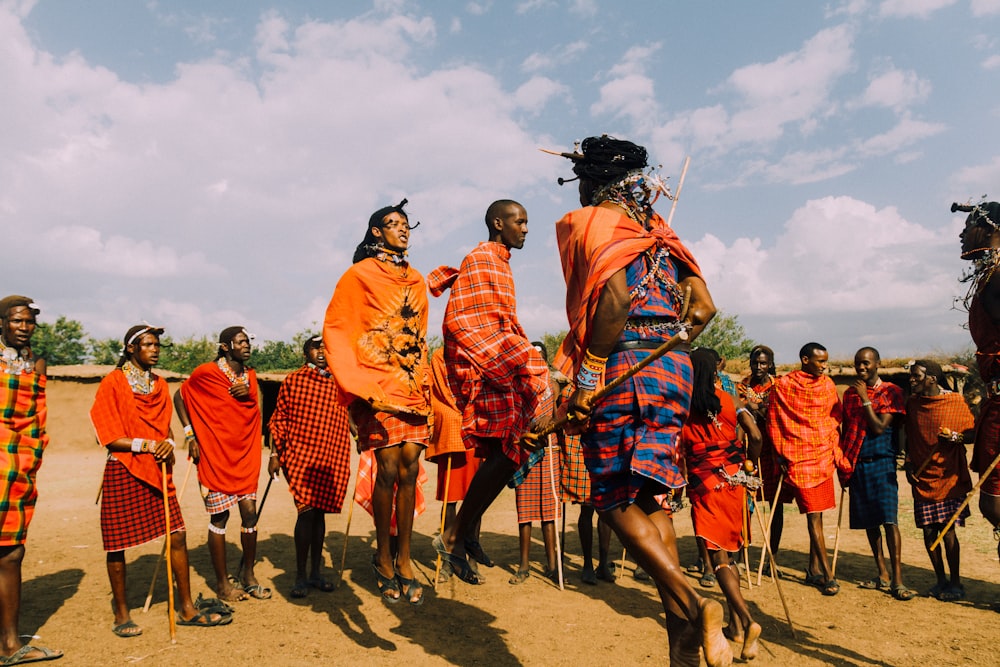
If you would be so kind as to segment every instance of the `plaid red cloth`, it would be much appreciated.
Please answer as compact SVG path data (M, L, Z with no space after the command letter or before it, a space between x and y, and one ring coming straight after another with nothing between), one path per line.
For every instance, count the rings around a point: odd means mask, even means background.
M562 500L582 504L591 504L591 490L590 477L584 461L581 439L580 435L568 435L562 430L557 432L561 455L560 465L561 477ZM560 405L570 398L575 388L574 384L570 382L563 386L558 401Z
M355 486L354 501L363 507L370 515L374 516L372 498L377 472L377 461L373 450L367 450L360 453L358 472ZM425 499L422 487L429 480L422 461L420 462L415 494L414 518L420 516L426 509ZM398 534L394 491L392 515L390 526L390 535Z
M912 470L916 472L930 456L942 427L961 433L973 427L974 419L962 396L956 393L944 391L936 396L910 395L906 405L907 456ZM918 478L911 480L913 499L930 503L951 499L962 500L972 487L971 478L966 458L966 445L959 443L945 442L940 446Z
M319 372L316 368L306 365L287 376L279 389L274 412L269 423L272 439L293 497L298 506L306 506L326 512L340 513L350 479L350 435L347 410L337 402L337 387L332 377Z
M211 515L218 514L238 505L241 500L251 500L256 501L257 495L253 493L239 495L229 494L222 492L209 490L204 496L203 500L207 513Z
M975 444L971 465L972 469L981 475L1000 452L1000 397L993 397L984 401L981 405L979 419L977 424ZM988 480L980 487L982 493L994 496L1000 496L1000 464L991 473Z
M119 551L144 544L165 535L165 522L162 490L136 477L117 459L109 457L104 470L101 504L100 521L104 550L108 552ZM176 494L172 488L168 490L168 500L170 511L171 534L185 531L185 526Z
M360 452L398 445L407 442L425 445L429 442L430 432L427 417L413 414L401 413L394 415L383 412L376 412L365 402L358 401L351 404L349 411L357 429L357 445Z
M574 377L590 339L590 327L603 286L610 277L652 248L667 248L674 263L679 262L695 275L701 275L697 262L659 215L654 214L649 231L627 216L605 207L586 207L569 213L556 223L556 233L564 276L567 286L566 308L570 329L554 360L553 366L569 377Z
M732 399L722 388L716 386L715 393L721 403L721 409L714 422L708 415L691 413L685 423L681 433L681 440L687 467L688 496L692 498L712 492L721 484L725 484L724 478L719 474L721 468L732 474L738 470L745 458L744 447L737 437L736 429L737 421L736 409Z
M372 258L366 258L348 268L338 282L325 314L323 336L327 359L341 393L339 400L346 406L356 397L365 400L373 399L429 415L429 382L426 341L428 302L424 278L411 265L398 266Z
M776 453L787 461L787 478L796 487L801 489L816 486L835 474L835 457L839 456L839 432L842 410L835 385L828 376L814 376L801 370L796 370L776 380L770 395L770 402L767 415L767 430L774 444Z
M836 507L836 499L834 479L830 477L816 486L800 488L790 484L789 488L799 509L800 514L822 512Z
M429 274L428 283L432 294L439 297L447 288L451 290L443 321L444 358L448 371L448 384L463 415L462 432L467 448L482 446L482 439L499 439L507 456L516 462L523 457L512 445L526 430L536 412L539 400L548 389L548 367L530 343L517 319L514 283L509 264L510 252L502 243L482 242L465 257L458 271L449 267L440 267Z
M464 454L466 450L462 435L462 414L448 384L443 348L439 348L432 354L430 366L432 379L431 392L431 404L434 416L434 422L429 444L425 452L425 460L432 461L436 457L451 454ZM458 456L455 460L465 460L464 456Z
M558 469L559 456L556 447L547 447L543 450L545 454L528 472L523 482L516 487L515 492L517 515L519 524L537 521L558 521L561 502L558 492L560 473Z
M30 373L16 375L0 373L0 445L4 458L0 460L4 471L0 493L0 546L11 546L25 543L37 498L36 475L42 461L43 452L49 441L46 431L47 406L45 391L47 376Z
M841 483L845 486L849 481L868 431L868 424L861 398L855 388L851 386L845 392L842 400L843 408L843 419L840 446L842 457L840 461ZM867 387L867 398L871 401L873 410L877 415L892 414L900 414L905 412L904 396L901 388L893 383L885 382L880 379L874 387Z
M148 394L134 393L124 373L119 367L103 378L97 390L90 412L90 417L99 444L104 447L121 438L140 438L160 441L170 436L170 426L172 414L172 404L166 381L152 373L152 391ZM117 452L113 455L132 475L154 488L159 488L162 482L160 466L152 455L147 453ZM171 493L175 492L172 477L168 472L168 487Z
M937 502L922 502L918 500L914 500L914 515L916 527L922 528L944 524L948 522L958 509L963 501L958 499L947 499ZM965 526L965 519L972 515L968 504L962 511L954 526Z
M754 417L762 437L762 444L760 454L759 467L763 485L762 489L764 497L768 502L772 502L777 491L777 485L782 473L778 463L774 446L766 427L766 417L771 393L776 377L769 375L763 383L753 383L750 375L737 384L737 393ZM787 498L786 502L790 501L791 497L783 488L782 497Z
M262 441L261 414L258 401L258 386L255 371L247 368L250 395L243 401L230 396L231 382L214 361L199 365L179 388L197 440L200 456L198 467L199 482L206 488L232 495L242 495L256 492L260 473Z

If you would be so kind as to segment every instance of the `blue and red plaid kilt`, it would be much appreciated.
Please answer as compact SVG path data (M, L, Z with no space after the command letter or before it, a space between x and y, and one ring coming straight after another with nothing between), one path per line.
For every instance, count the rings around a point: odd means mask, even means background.
M863 529L876 528L885 524L898 524L898 485L895 458L890 456L873 458L872 460L858 460L848 485L850 492L849 515L851 529Z
M679 435L688 413L692 388L692 368L688 352L672 351L655 361L603 398L596 406L590 418L590 427L582 438L585 462L591 476L592 501L595 508L603 511L634 502L639 490L648 482L654 483L656 492L684 487L685 482L677 462ZM651 350L627 350L610 355L605 372L605 382L610 382L647 356Z
M165 522L162 491L151 486L131 475L122 463L114 459L108 459L104 471L100 521L104 551L114 552L141 545L165 535ZM171 533L183 532L185 527L179 504L175 495L169 497Z
M394 415L383 412L375 412L365 402L355 401L349 410L358 430L357 441L359 452L399 445L405 442L427 445L431 437L426 416L403 413Z
M524 480L516 488L515 492L518 524L536 521L555 521L558 517L561 498L557 499L559 480L559 470L555 468L558 461L558 451L554 448L550 447L545 449L545 455L528 472Z
M562 500L580 504L591 504L591 489L590 476L584 461L581 439L579 435L572 435L560 434L561 448L561 480Z
M937 502L925 502L914 499L914 516L917 529L929 527L946 523L957 510L963 501L958 499L947 499ZM966 518L972 514L967 505L954 524L958 526L964 526Z

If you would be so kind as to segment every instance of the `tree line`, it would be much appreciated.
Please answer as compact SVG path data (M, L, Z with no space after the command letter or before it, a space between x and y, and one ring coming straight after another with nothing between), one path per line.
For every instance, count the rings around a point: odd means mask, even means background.
M122 340L117 338L95 338L88 335L81 322L61 315L52 323L39 322L32 341L33 351L53 366L82 364L115 365L122 351ZM214 358L217 350L217 340L206 336L177 339L165 335L161 340L162 345L158 368L188 375L198 365ZM268 340L254 346L250 365L260 372L287 372L300 367L303 362L302 348L305 341L316 335L316 331L304 330L295 334L290 342ZM744 357L756 343L747 336L736 315L725 314L720 311L709 326L699 337L698 344L716 349L724 358L733 359ZM539 340L544 344L550 363L567 332L561 331L555 334L545 333ZM444 344L440 336L430 335L427 340L431 352Z

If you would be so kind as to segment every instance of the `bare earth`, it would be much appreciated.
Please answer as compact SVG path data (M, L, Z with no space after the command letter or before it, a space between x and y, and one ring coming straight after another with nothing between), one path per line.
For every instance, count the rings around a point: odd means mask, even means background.
M293 526L296 514L284 480L275 481L261 517L258 577L276 591L273 600L239 602L233 624L218 628L178 627L176 645L169 641L165 579L161 570L150 613L141 611L162 543L158 541L127 552L133 619L145 629L141 638L119 639L111 633L110 593L99 532L99 507L94 503L105 461L85 418L97 384L60 382L49 385L51 444L39 474L40 498L28 541L24 569L21 632L37 636L35 643L65 651L64 665L150 665L321 664L520 665L667 664L667 650L662 611L653 585L634 580L632 562L617 583L588 586L579 582L581 559L575 524L578 509L568 506L566 591L542 578L540 531L535 530L532 577L520 587L506 583L518 561L514 492L506 490L484 519L482 544L499 565L482 571L489 581L475 588L454 579L429 592L422 608L381 603L369 564L374 538L372 519L360 509L353 513L342 585L332 593L311 592L305 600L292 600L288 594L294 580ZM842 593L830 599L802 583L807 553L806 521L790 508L779 562L788 575L781 583L796 631L793 639L774 584L765 576L762 587L743 591L764 631L758 665L996 665L1000 618L990 605L1000 599L1000 572L989 526L977 512L960 534L967 600L949 604L925 597L899 603L885 593L859 589L856 583L875 574L864 531L843 529L837 567ZM205 581L213 579L206 543L207 520L193 476L181 500L188 529L193 591L212 594ZM904 582L924 592L935 582L925 551L913 525L909 501L900 505L904 539ZM433 576L435 555L430 542L438 527L440 505L431 499L428 511L415 522L414 553L425 585ZM327 575L334 578L339 570L348 515L328 516ZM688 510L675 517L683 564L696 558ZM229 562L234 571L240 558L235 522L231 522ZM833 548L838 515L831 511L825 518L828 547ZM437 466L427 465L431 480L424 491L432 497ZM174 473L179 487L189 464L184 460ZM753 547L750 558L756 567L760 546ZM908 501L909 489L901 478L902 498ZM621 548L614 539L611 552L620 558ZM725 602L716 588L706 593Z

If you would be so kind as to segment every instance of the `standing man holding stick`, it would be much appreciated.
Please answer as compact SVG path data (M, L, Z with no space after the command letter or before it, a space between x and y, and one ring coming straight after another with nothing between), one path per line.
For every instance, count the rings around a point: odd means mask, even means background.
M0 414L0 449L3 453L3 472L0 493L5 501L0 517L0 644L1 658L4 664L50 660L62 657L61 651L24 644L19 636L18 627L21 597L22 566L28 527L32 518L37 497L36 476L49 440L46 430L47 407L45 390L47 382L45 359L34 356L30 345L36 326L36 317L40 311L32 299L19 295L11 295L0 299L0 402L5 408Z
M724 613L720 603L702 597L692 589L679 564L672 518L655 496L676 494L686 483L677 464L680 431L687 416L692 388L692 368L687 348L667 351L594 403L599 384L609 384L652 355L655 350L693 325L690 337L698 335L716 311L695 259L652 206L660 195L670 193L658 174L647 168L647 151L634 143L605 136L585 138L580 151L560 154L573 161L582 208L569 213L555 225L567 290L566 304L570 330L556 357L555 367L575 380L576 388L567 405L567 414L582 437L585 462L591 476L593 506L656 583L666 615L671 665L698 665L702 648L709 666L731 665L732 651L722 632ZM527 443L539 438L526 434Z

